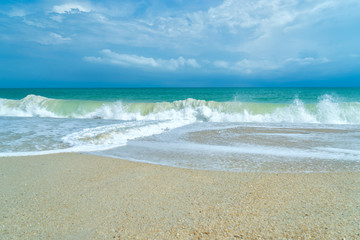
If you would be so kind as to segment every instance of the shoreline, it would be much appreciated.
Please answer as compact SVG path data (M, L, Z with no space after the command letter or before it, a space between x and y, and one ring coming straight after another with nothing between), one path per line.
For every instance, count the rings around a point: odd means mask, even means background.
M102 239L155 238L159 239L226 238L233 239L266 238L306 238L349 239L360 238L360 172L285 173L243 172L230 172L188 169L130 161L94 155L74 153L60 153L56 154L21 157L0 157L1 204L0 239Z

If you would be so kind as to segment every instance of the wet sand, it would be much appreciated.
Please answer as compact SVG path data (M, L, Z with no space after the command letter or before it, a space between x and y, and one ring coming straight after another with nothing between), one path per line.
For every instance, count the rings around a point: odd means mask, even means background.
M183 169L128 161L82 154L69 153L39 156L0 158L0 239L200 239L360 239L360 172L303 173L237 173Z

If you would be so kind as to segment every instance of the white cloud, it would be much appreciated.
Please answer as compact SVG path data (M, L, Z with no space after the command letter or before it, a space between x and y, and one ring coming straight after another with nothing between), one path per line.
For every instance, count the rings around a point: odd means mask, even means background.
M274 1L268 0L247 1L229 0L225 0L222 4L214 8L209 9L208 13L208 17L212 25L223 26L228 26L234 30L237 28L249 28L264 25L282 25L293 21L294 15L287 11L289 7L293 7L295 5L294 1L290 1L278 0Z
M115 49L132 49L134 54L123 54L104 49L99 56L84 57L86 61L144 68L175 70L186 67L201 67L195 59L187 59L181 56L193 56L197 59L208 59L201 62L203 68L207 67L248 74L286 68L323 64L338 59L341 54L352 51L357 52L356 40L359 35L355 29L350 36L347 32L359 18L351 15L347 16L349 11L355 15L360 5L360 1L352 0L344 2L337 0L306 1L296 0L224 0L216 6L213 0L211 8L199 7L197 11L188 11L189 7L177 9L131 1L115 1L107 2L83 0L64 0L55 4L40 4L40 9L19 4L3 14L20 18L10 20L20 22L21 18L24 26L17 31L23 31L22 39L29 39L46 45L72 43L91 50L97 47ZM158 53L169 52L178 57L170 59L161 55L156 58L144 56L143 49L154 52L159 49ZM298 54L305 50L310 50L319 54ZM351 58L359 58L355 53ZM49 7L50 12L43 9ZM72 15L79 13L79 17Z
M235 71L248 74L253 74L251 73L267 70L274 70L284 68L290 64L304 65L317 64L322 64L330 62L329 58L321 57L323 58L311 57L306 57L302 58L289 58L278 62L274 61L262 60L255 60L243 59L240 61L234 62L230 62L219 60L214 62L213 65L216 67Z
M68 37L63 37L60 35L55 33L51 33L48 35L51 35L49 36L55 40L64 41L69 41L72 39Z
M39 38L36 40L35 41L41 44L46 45L56 45L60 44L69 43L71 40L72 39L68 37L64 37L59 34L52 32L50 32L50 33L44 36Z
M90 12L91 10L92 9L88 6L83 5L78 3L65 3L67 4L57 5L53 6L52 12L60 14L71 14L83 12Z
M300 10L296 10L300 1L292 0L249 0L245 1L233 0L226 0L217 6L211 8L206 11L200 11L173 17L158 17L150 20L149 25L168 36L175 37L185 33L196 35L200 37L211 32L231 34L236 35L245 31L248 31L246 35L241 38L248 39L249 35L260 36L264 34L273 27L284 26L293 22L299 14Z
M129 22L114 22L113 30L121 34L119 42L137 46L158 47L166 47L198 52L206 48L218 51L225 51L231 54L235 52L247 53L254 58L264 58L270 60L276 58L288 58L293 57L303 48L322 48L314 42L305 41L311 37L307 35L301 36L301 32L312 28L314 24L320 22L336 12L336 9L342 2L330 0L319 1L281 0L224 0L222 3L207 10L202 11L164 15L151 16L147 18ZM289 48L282 51L283 47ZM277 53L274 49L280 49Z
M232 68L228 65L230 64L226 61L218 60L214 62L214 64L216 67L230 69L228 68Z
M82 58L86 61L95 63L99 63L103 62L103 58L99 57L90 56Z
M234 62L220 61L216 61L214 62L214 66L225 69L236 71L243 73L250 74L254 72L254 71L265 70L273 70L281 67L281 66L275 63L264 60L258 60L258 61L246 59L242 59L241 61Z
M108 63L126 66L137 67L154 68L170 70L175 70L181 67L185 67L187 66L196 68L200 66L195 59L186 59L181 56L176 59L156 59L142 56L127 54L119 54L112 51L108 49L105 49L101 51L102 57L86 57L83 59L90 62L103 63Z
M309 23L313 23L319 19L317 18L327 17L321 14L330 9L335 9L342 3L339 1L328 0L322 1L308 1L306 2L298 0L249 0L245 1L233 0L225 0L223 3L213 8L210 8L205 16L210 24L214 26L226 26L235 30L243 28L257 28L257 31L264 32L275 27L282 27L294 24L298 24L298 21Z
M46 27L42 24L38 22L35 22L30 20L24 19L23 22L28 25L31 26L37 27L40 28L44 28Z
M108 18L107 17L103 15L98 13L94 13L93 15L92 13L92 18L96 21L102 23L110 23Z
M27 15L26 11L24 9L20 9L17 8L13 9L10 11L6 13L9 17L23 17Z
M331 61L327 58L323 57L324 58L305 57L303 58L289 58L284 61L287 63L297 63L300 65L319 64L330 62Z
M59 23L61 23L63 20L63 16L61 15L54 15L50 16L51 19Z

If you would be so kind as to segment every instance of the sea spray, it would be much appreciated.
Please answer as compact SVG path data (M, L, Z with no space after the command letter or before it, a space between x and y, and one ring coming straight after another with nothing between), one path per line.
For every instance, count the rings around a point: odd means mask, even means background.
M269 166L286 166L286 170L295 169L295 165L301 167L302 171L311 171L360 169L360 93L359 89L269 89L61 89L12 89L5 91L0 89L0 156L14 156L44 154L63 152L90 152L97 154L167 165L193 168L237 171L270 170Z
M127 122L119 124L115 124L103 126L92 128L87 128L81 131L69 134L63 137L62 140L72 146L85 146L89 148L87 149L92 149L96 146L100 146L96 150L122 146L126 144L128 140L144 137L150 136L155 134L159 134L166 131L186 125L192 123L185 121L181 122L177 121L173 121L151 122L153 121L146 122L140 121L142 122Z
M322 96L317 103L309 103L305 104L302 100L296 98L290 104L280 103L225 102L208 101L193 99L178 100L173 102L152 102L136 103L118 101L112 102L52 99L34 95L30 95L20 100L0 99L0 116L33 117L68 118L82 119L87 118L94 118L130 121L141 121L153 120L164 121L169 120L209 122L261 122L274 123L278 122L299 123L347 124L360 124L360 102L339 102L327 95Z

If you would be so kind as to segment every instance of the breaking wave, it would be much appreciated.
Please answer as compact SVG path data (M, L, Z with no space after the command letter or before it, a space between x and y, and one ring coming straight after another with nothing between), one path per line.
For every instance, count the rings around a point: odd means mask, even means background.
M229 102L220 102L190 99L168 102L140 103L91 101L77 100L69 100L53 99L35 95L29 95L20 100L0 99L0 116L35 117L64 118L93 118L123 120L155 120L159 121L176 120L191 122L270 122L308 123L341 124L360 124L360 102L340 102L328 95L321 96L317 103L304 104L300 99L295 98L293 102L289 104L269 103Z
M112 102L77 100L54 99L36 95L29 95L19 100L0 98L0 156L15 156L45 154L63 152L100 151L127 145L128 141L139 138L160 134L170 130L198 122L241 123L271 123L296 123L305 124L309 123L322 124L331 124L354 125L360 124L360 102L343 102L329 95L323 95L314 103L305 103L297 97L290 103L263 103L232 101L223 102L199 100L191 98L169 102L128 102L116 101ZM18 117L10 120L2 117ZM343 126L347 128L357 127L359 126ZM30 122L26 117L32 118Z

